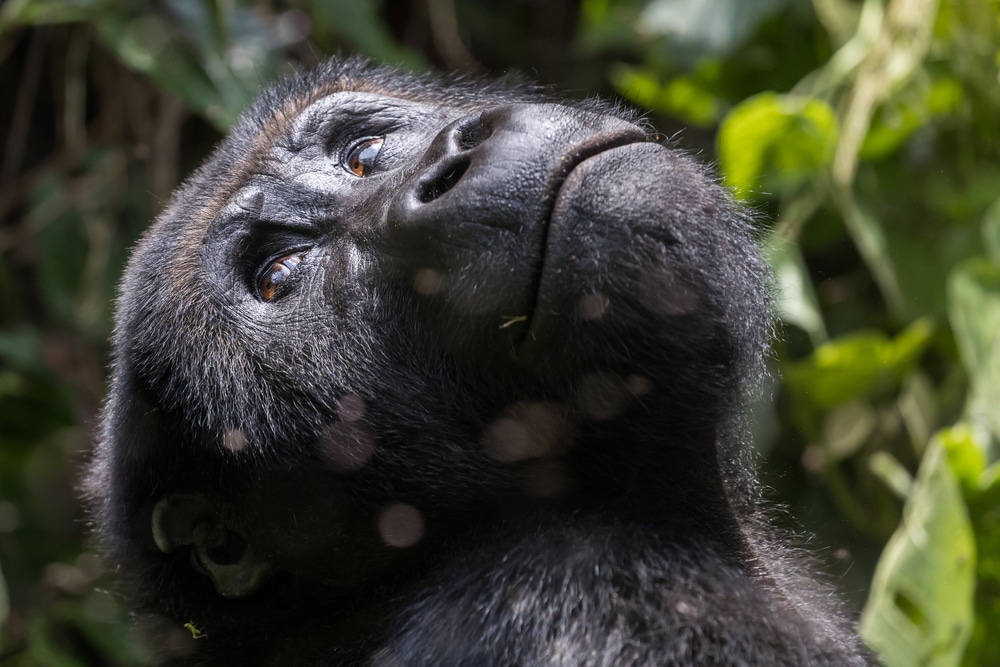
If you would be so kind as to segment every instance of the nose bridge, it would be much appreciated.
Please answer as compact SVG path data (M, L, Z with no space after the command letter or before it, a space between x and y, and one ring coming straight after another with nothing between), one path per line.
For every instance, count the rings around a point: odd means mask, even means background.
M560 134L564 139L567 146L578 131L590 129L600 132L603 126L608 125L606 117L552 103L548 104L535 103L502 105L478 111L452 121L437 134L421 161L426 167L439 160L473 151L497 134L509 136L518 135L533 136L537 139L559 143ZM618 122L623 125L628 125L623 121Z
M443 159L463 154L476 148L492 135L495 124L488 116L488 112L480 111L454 120L438 132L420 161L424 169Z
M435 136L427 150L419 161L419 166L414 180L407 186L402 194L412 208L431 203L451 190L465 174L473 162L475 151L493 135L495 125L487 116L486 112L478 112L463 117L449 123Z

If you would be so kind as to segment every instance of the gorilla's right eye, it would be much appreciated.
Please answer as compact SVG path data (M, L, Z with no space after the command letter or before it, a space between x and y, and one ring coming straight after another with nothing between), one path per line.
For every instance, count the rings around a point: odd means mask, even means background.
M264 301L270 301L274 296L279 285L289 277L302 260L302 253L297 253L282 257L274 261L260 277L258 281L258 290L261 297Z
M384 137L373 137L361 141L355 144L349 149L344 158L343 164L346 169L358 177L362 177L367 176L381 150L382 145L384 141Z

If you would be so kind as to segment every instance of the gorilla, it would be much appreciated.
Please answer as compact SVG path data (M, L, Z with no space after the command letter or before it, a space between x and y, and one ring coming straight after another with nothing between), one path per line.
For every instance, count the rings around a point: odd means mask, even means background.
M164 664L487 666L868 665L872 659L835 603L767 526L748 445L746 407L760 380L772 330L768 273L755 245L751 219L697 162L669 145L633 112L603 101L566 102L515 82L404 74L352 59L335 60L276 85L251 107L204 165L180 188L131 256L118 296L110 389L85 487L98 539L134 610L147 619Z

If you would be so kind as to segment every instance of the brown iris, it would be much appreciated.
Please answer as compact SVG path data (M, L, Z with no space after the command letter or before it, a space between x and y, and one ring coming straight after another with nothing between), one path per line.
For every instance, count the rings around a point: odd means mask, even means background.
M362 177L367 176L373 166L382 146L384 139L379 137L364 140L355 145L347 155L344 163L347 169L357 176Z
M278 286L290 276L302 260L302 253L297 253L282 257L274 261L267 270L260 278L258 282L258 288L261 298L265 301L270 301L274 296Z

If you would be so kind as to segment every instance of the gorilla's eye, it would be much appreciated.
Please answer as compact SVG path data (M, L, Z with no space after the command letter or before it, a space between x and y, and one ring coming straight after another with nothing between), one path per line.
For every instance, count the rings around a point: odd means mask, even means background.
M258 281L258 288L261 298L265 301L270 301L274 296L278 286L290 276L302 260L302 253L297 253L282 257L274 261L261 276Z
M346 154L343 163L346 169L359 177L363 177L368 175L375 162L384 141L384 137L375 137L363 140L352 146Z

